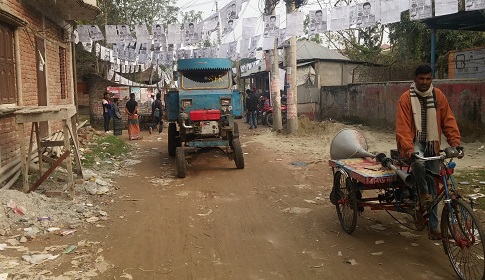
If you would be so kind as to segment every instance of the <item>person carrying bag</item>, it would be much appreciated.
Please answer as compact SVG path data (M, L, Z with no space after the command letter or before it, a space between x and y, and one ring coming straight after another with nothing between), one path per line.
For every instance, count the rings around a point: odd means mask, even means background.
M157 93L156 98L152 105L152 115L155 121L155 123L150 127L149 128L149 133L151 134L154 128L158 127L158 132L161 133L163 129L163 122L161 121L163 114L163 109L161 99L161 93Z

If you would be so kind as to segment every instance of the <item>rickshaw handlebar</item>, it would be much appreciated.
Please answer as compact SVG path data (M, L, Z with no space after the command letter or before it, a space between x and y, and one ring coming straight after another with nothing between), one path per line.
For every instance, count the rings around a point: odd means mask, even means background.
M456 158L460 159L464 157L464 151L463 147L457 146L459 147L449 147L443 150L440 150L440 155L437 156L427 157L422 156L417 152L412 155L415 159L417 159L425 161L439 160L456 157Z

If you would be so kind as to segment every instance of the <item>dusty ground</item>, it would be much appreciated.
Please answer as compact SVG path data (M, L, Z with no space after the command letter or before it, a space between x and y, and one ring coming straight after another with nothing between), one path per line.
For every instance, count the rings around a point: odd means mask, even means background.
M426 232L414 232L400 225L386 213L367 210L359 217L357 229L351 236L342 231L334 207L328 200L333 175L327 164L331 139L345 125L328 122L316 124L303 120L297 135L287 136L271 132L263 126L251 131L241 122L240 127L246 166L243 170L236 169L234 163L221 154L210 153L201 155L189 165L186 179L176 179L174 159L168 157L166 145L166 132L161 135L142 132L145 138L139 141L131 141L135 148L127 160L110 170L104 170L104 176L113 180L109 193L88 197L96 210L85 210L84 220L94 216L100 218L74 227L78 230L73 234L65 236L46 234L22 244L31 251L46 252L45 248L54 245L61 246L48 251L60 255L57 259L44 261L39 265L31 265L23 270L42 279L51 279L62 274L67 279L102 279L456 279L440 243L428 240ZM387 152L395 146L393 133L354 126L366 136L370 151ZM468 158L458 162L459 168L484 168L485 151L479 150L481 143L465 144ZM21 265L26 265L19 257L26 253L7 248L1 253ZM78 247L70 253L62 253L72 243ZM10 268L10 277L21 274ZM399 219L405 218L397 213Z

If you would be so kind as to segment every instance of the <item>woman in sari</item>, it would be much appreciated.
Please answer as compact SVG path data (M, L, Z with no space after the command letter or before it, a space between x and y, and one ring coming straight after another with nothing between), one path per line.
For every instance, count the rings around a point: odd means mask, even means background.
M136 140L144 138L140 135L140 130L137 111L137 103L135 100L135 95L136 94L132 93L130 95L130 99L126 104L125 110L128 115L128 129L129 139L132 140Z
M121 112L119 106L119 100L118 98L114 98L112 106L113 114L113 134L116 135L122 135L122 117Z

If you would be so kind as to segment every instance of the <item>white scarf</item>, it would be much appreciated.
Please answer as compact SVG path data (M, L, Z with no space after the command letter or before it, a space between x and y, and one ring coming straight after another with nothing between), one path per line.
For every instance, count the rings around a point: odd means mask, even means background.
M410 87L411 106L414 117L414 122L416 129L415 141L419 141L422 132L421 119L421 104L419 100L417 94L421 97L425 98L426 110L426 142L427 150L434 152L434 143L439 141L439 137L435 104L435 101L433 95L433 85L431 84L428 90L424 92L419 91L415 86L415 83L413 82Z

